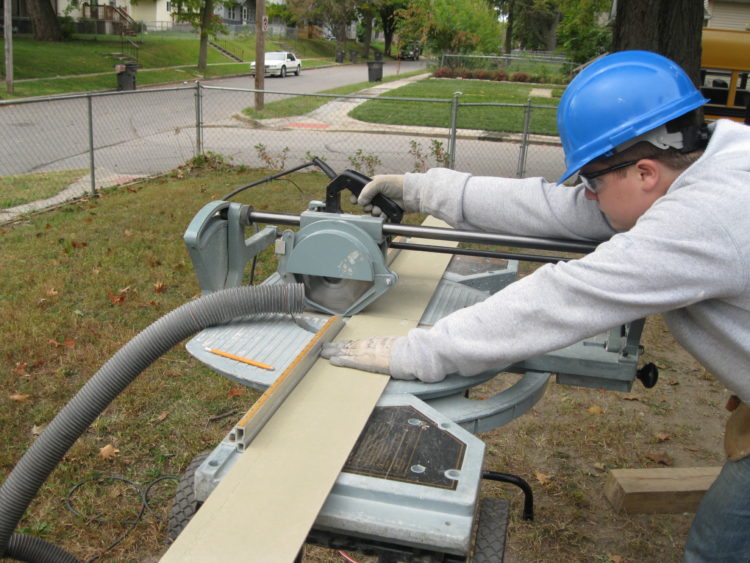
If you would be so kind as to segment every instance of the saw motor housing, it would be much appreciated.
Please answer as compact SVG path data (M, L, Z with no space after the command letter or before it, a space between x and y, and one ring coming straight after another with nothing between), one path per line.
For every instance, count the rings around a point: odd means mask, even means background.
M355 314L379 297L395 284L398 276L386 266L387 239L383 234L383 218L364 215L355 215L309 210L301 214L299 231L286 230L276 242L276 252L278 259L278 272L286 283L303 283L305 287L306 302L312 308L319 311L346 316Z

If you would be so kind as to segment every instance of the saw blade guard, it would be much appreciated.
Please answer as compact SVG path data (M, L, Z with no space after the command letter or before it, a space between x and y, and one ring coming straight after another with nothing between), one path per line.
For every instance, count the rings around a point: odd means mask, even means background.
M328 313L347 316L355 314L382 295L396 283L398 275L386 266L386 252L387 246L382 227L384 219L368 216L328 213L317 211L307 211L300 216L300 231L285 230L276 245L279 273L284 281L290 283L303 283L305 287L306 302L311 308Z

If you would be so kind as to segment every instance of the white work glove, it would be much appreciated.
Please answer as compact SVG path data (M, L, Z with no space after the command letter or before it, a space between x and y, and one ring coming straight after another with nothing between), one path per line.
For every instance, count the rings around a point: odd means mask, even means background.
M390 353L392 344L399 337L387 336L377 336L359 340L347 340L325 343L321 351L321 357L329 359L332 365L390 375Z
M371 181L364 186L358 198L352 202L362 206L364 210L375 216L381 216L383 213L379 207L372 205L372 201L378 194L382 194L390 199L400 207L405 210L403 193L404 189L404 175L375 175Z

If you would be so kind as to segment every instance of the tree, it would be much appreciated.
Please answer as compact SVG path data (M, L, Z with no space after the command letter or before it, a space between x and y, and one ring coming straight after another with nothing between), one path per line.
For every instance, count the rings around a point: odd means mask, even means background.
M561 17L558 1L553 0L517 0L514 4L514 18L513 39L517 40L522 49L539 50L554 50L556 42L556 29Z
M33 36L35 40L44 41L61 41L63 38L62 30L58 19L52 4L49 0L26 0L27 10L31 20ZM4 0L8 2L11 0Z
M511 53L513 46L513 37L515 17L515 8L516 0L489 0L490 5L493 7L497 15L498 19L505 19L505 29L503 47L503 51L507 54Z
M189 23L199 32L199 45L198 68L200 72L205 73L207 68L208 38L211 36L215 37L220 33L225 33L226 31L219 17L214 13L214 9L217 4L223 6L229 5L232 0L182 0L177 3L177 21Z
M325 24L333 31L339 45L346 43L346 26L355 19L356 0L288 0L287 4L290 10L296 17L298 22Z
M612 4L611 0L560 0L560 8L562 15L562 20L558 28L558 43L561 48L573 62L582 64L611 50L611 29L606 20Z
M369 57L370 44L372 39L373 21L377 13L377 8L374 1L361 0L356 9L360 19L363 23L363 37L364 57Z
M402 0L377 0L376 5L384 35L384 53L391 56L391 46L394 35L401 19L399 15L404 8L406 8L407 3Z
M412 0L405 10L401 11L403 19L398 31L410 39L417 39L426 44L435 52L467 53L471 52L486 53L496 53L499 49L501 33L501 28L493 9L486 0Z
M632 49L642 49L657 52L673 60L680 65L693 80L696 85L700 84L701 36L704 13L703 0L620 0L617 4L617 9L613 34L612 51L618 51Z

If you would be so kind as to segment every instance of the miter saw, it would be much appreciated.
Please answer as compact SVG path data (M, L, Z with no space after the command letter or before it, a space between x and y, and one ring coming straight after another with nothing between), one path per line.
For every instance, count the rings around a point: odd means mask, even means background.
M235 382L263 390L272 385L283 371L295 362L333 315L347 318L362 312L400 282L390 263L396 252L447 252L454 255L421 319L421 326L428 326L449 313L480 301L516 280L518 260L557 261L566 257L448 247L424 242L445 240L565 252L589 253L595 246L586 242L517 237L401 224L402 209L381 195L373 203L385 211L385 218L343 213L339 202L344 189L357 195L370 178L351 170L337 174L320 159L240 188L224 199L207 204L193 219L184 236L204 294L244 284L249 265L262 250L273 246L279 267L263 284L302 283L305 287L306 312L294 319L273 313L246 323L242 319L204 330L187 343L189 353ZM484 444L475 434L496 428L524 413L540 399L553 373L561 383L627 391L637 376L649 387L657 378L653 368L639 370L641 320L553 353L471 377L450 376L438 383L391 380L317 519L308 541L378 554L382 560L457 561L501 561L508 505L496 499L479 499L481 478L495 478L518 483L526 492L525 517L532 515L530 490L523 480L483 470ZM215 449L198 457L183 477L170 520L170 536L175 537L252 441L241 420ZM300 215L261 212L228 199L246 188L310 165L319 166L329 178L324 200L311 202ZM513 386L483 401L470 399L470 390L502 372L518 374ZM267 364L266 369L239 361L235 358L256 358ZM251 226L256 232L246 238L245 230ZM228 352L222 356L211 352L216 348ZM298 227L280 232L277 226Z

